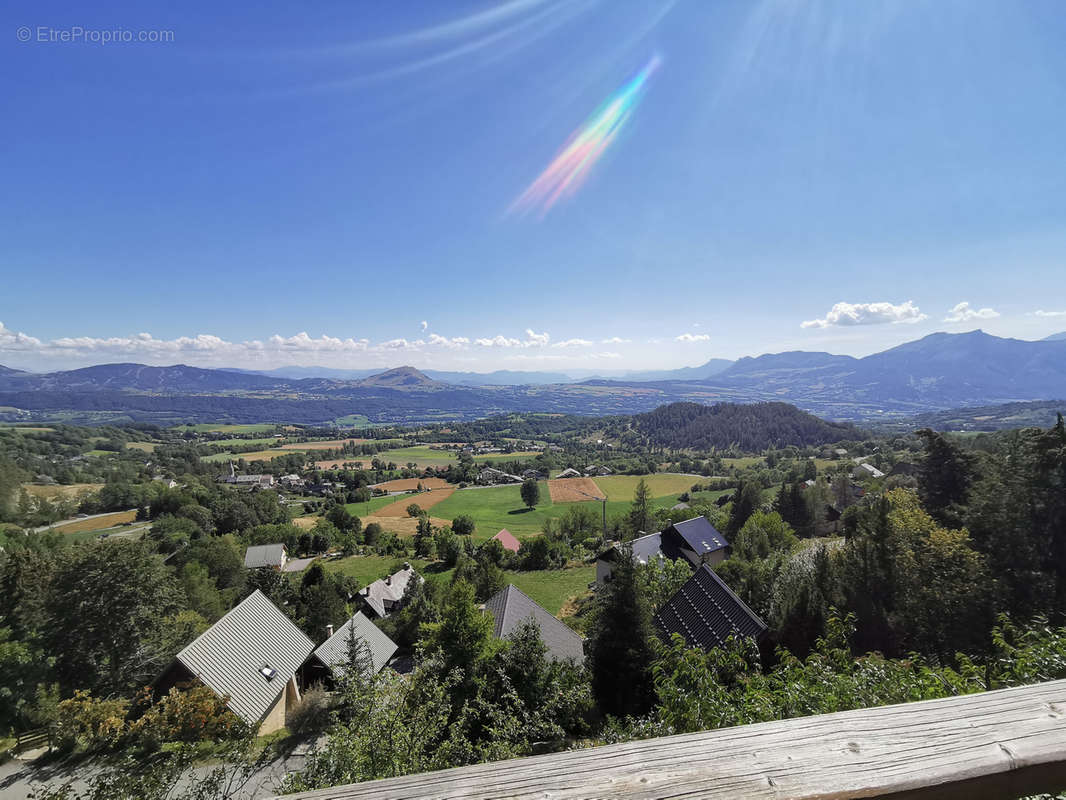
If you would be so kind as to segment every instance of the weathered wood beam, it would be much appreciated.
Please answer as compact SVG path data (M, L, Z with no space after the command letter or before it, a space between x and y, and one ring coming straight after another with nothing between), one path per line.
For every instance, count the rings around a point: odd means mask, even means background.
M289 800L380 800L384 798L524 798L542 800L565 798L785 798L831 800L842 798L958 798L962 800L998 799L1066 788L1066 681L1058 681L958 697L827 714L490 763L331 788L288 796Z

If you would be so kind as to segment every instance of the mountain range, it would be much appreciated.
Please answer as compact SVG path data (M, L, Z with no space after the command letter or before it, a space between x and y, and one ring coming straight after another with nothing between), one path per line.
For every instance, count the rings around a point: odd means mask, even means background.
M938 333L862 358L819 352L792 351L728 361L715 359L699 367L634 373L545 382L563 373L455 373L399 367L382 372L288 368L266 372L174 366L159 367L136 364L109 364L41 374L0 367L0 406L17 410L0 412L0 418L47 418L68 412L66 419L117 418L160 420L327 422L351 414L362 414L377 422L410 422L466 419L514 411L614 414L639 413L670 402L785 401L829 419L854 420L885 419L961 407L1066 398L1066 336L1032 341L995 337L978 330L960 334Z

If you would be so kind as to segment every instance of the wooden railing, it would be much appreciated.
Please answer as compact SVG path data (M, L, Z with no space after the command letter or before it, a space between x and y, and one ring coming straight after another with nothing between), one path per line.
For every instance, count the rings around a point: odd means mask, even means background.
M1059 681L951 698L827 714L490 763L331 788L288 796L288 800L382 800L388 798L538 798L812 798L957 798L961 800L1007 798L1066 789L1066 681Z

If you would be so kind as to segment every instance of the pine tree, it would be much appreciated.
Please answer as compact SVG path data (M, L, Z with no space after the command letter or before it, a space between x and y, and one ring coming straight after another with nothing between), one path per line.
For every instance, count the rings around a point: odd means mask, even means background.
M597 592L591 635L586 644L587 662L591 672L593 692L600 708L605 713L619 716L644 714L651 706L654 696L651 668L653 657L652 641L655 635L650 607L640 590L630 548L623 546L610 581Z
M641 532L648 532L652 522L652 502L651 491L643 477L638 483L634 495L634 499L627 518L627 528L631 539L641 535Z

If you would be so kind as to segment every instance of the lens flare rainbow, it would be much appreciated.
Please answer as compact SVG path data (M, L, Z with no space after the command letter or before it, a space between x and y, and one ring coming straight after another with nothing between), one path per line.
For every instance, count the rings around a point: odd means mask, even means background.
M509 207L508 213L523 215L536 211L541 218L547 214L558 201L573 196L585 181L595 165L602 157L631 116L643 95L649 80L662 63L660 57L656 54L639 72L611 95L600 107L570 138L552 162Z

